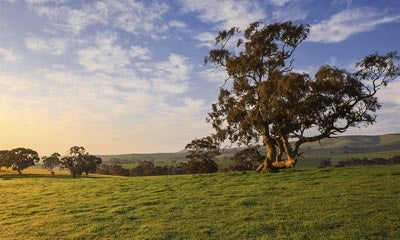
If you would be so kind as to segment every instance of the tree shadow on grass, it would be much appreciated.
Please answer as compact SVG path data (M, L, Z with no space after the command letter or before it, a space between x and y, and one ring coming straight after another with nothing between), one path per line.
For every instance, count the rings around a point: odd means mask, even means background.
M85 176L80 176L76 178L74 178L70 175L62 174L58 175L44 174L15 174L11 173L9 174L1 174L0 177L3 180L23 179L39 179L37 178L46 179L72 179L70 180L77 179L98 179L109 178L105 176L94 175L96 176L91 175Z

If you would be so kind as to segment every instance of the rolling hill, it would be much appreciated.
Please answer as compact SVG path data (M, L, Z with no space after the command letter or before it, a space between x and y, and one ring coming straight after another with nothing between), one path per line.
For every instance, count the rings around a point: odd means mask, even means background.
M334 163L341 160L345 160L354 157L360 158L365 157L371 158L378 157L391 157L396 155L400 155L400 133L396 134L376 135L366 136L368 135L355 135L335 137L324 139L319 142L307 143L303 145L301 150L303 159L300 159L296 168L302 168L317 167L322 160L330 160ZM175 164L181 162L186 161L185 157L187 153L184 151L173 153L160 153L138 154L104 155L100 155L104 163L134 164L142 160L146 160L153 161L158 164ZM217 160L221 163L219 164L229 165L229 159L234 153L238 151L238 148L232 148L230 149L223 149L221 154Z

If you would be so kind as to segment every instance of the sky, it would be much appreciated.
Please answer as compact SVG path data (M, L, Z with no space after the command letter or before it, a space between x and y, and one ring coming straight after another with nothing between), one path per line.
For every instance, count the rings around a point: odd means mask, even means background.
M371 1L343 0L324 1L316 0L178 0L162 1L142 0L0 0L0 149L27 147L36 150L41 155L57 152L65 154L72 145L84 146L91 154L107 154L173 152L181 150L193 139L209 135L213 130L205 120L224 80L224 72L204 63L204 58L214 46L214 39L218 32L235 26L244 29L250 22L261 21L267 24L291 20L295 23L308 23L311 30L307 39L295 52L295 70L312 74L322 65L328 64L352 70L358 60L374 52L384 53L399 49L400 29L400 1L392 0ZM376 124L367 128L353 129L346 134L374 135L400 132L400 80L395 80L378 94L383 106L379 112Z

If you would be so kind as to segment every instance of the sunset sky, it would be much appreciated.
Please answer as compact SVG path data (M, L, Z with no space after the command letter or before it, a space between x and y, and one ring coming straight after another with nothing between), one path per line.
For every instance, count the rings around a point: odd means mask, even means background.
M172 152L181 150L192 139L210 134L213 130L205 121L206 113L210 111L210 104L217 99L218 90L224 79L224 73L204 64L203 60L214 43L214 38L219 31L235 26L245 28L247 24L256 21L267 23L292 20L296 23L307 23L311 25L310 37L296 51L295 71L313 73L323 64L330 64L352 70L357 60L371 53L399 50L400 34L400 1L390 0L373 1L339 0L331 1L309 0L220 0L122 1L34 0L0 0L0 149L11 149L17 147L28 147L36 150L42 155L57 151L64 155L72 145L84 146L91 154L105 154L159 152ZM378 123L372 127L352 130L347 134L379 134L400 132L400 80L391 82L379 95L384 107L378 112Z

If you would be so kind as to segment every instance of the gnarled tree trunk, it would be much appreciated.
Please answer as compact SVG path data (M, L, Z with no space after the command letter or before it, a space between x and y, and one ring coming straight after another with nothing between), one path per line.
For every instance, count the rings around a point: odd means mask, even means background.
M256 170L256 172L276 172L280 169L293 168L297 162L297 156L296 158L297 153L293 151L287 139L283 137L277 140L273 139L269 137L263 136L265 146L266 154L265 160L259 166ZM286 159L282 159L283 153L285 153Z

